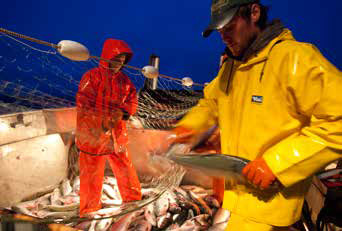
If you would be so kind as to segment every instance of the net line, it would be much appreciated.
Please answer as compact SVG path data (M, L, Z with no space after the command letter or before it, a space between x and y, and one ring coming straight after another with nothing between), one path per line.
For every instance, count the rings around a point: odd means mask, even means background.
M33 49L22 42L18 43L16 39L9 38L11 36L0 36L1 40L5 42L9 48L14 50L13 60L10 56L5 62L9 65L16 65L16 68L23 77L18 75L16 79L10 78L5 78L5 81L0 82L0 93L6 96L16 98L18 101L11 101L12 104L26 106L18 108L29 108L36 109L49 108L72 107L76 106L76 95L78 87L80 83L79 78L87 71L97 66L101 66L101 58L93 56L87 61L83 62L78 62L72 61L56 53L41 53L39 49ZM153 92L145 88L145 78L142 73L140 68L125 65L122 72L128 75L138 91L138 99L137 112L135 116L145 128L158 129L169 129L193 107L203 95L200 90L198 91L183 85L181 79L164 77L164 75L159 75L157 83L157 91ZM6 65L0 68L0 73L4 73L6 68ZM105 107L109 110L113 109L107 105L99 104L100 106ZM3 104L4 111L8 112L8 105ZM19 66L26 63L27 68ZM23 53L25 58L20 58ZM7 37L9 41L3 40ZM39 67L35 66L38 62Z
M52 47L56 49L60 48L58 46L58 45L40 40L27 36L2 28L0 28L0 32L4 34L7 34L8 37L10 35L24 39L40 44ZM93 59L102 60L110 63L117 64L118 62L112 60L108 60L101 57L91 55L90 58ZM182 82L182 79L180 79L169 76L163 74L159 74L160 77L170 79L176 81ZM138 68L130 65L124 64L123 66L134 70L141 71L142 71L142 68ZM195 83L192 84L195 86L204 86L203 84ZM28 45L24 43L26 45L29 47L32 47ZM37 49L35 50L39 51L41 50Z

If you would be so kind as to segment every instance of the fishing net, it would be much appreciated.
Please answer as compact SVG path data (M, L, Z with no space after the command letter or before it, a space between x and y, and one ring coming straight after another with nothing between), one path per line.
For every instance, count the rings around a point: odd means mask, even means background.
M16 112L29 111L36 109L51 108L71 107L75 106L75 98L82 75L87 71L95 67L99 66L99 61L95 59L91 59L83 62L72 61L58 54L54 49L48 50L38 44L32 44L25 43L13 37L0 33L0 43L1 47L0 66L1 81L0 83L1 105L0 113L4 114ZM158 94L152 94L146 86L149 80L146 80L140 71L124 68L122 71L129 77L143 97L139 97L139 114L148 117L147 114L153 114L159 110L163 111L167 109L184 112L194 105L202 95L201 91L202 87L192 88L183 86L181 81L177 81L164 78L158 78ZM174 116L180 116L178 111ZM161 108L163 104L167 108ZM172 103L177 103L173 107ZM160 102L162 105L156 105Z
M13 213L28 215L31 221L41 224L60 223L86 230L109 230L118 219L133 212L146 213L146 207L152 203L157 210L152 213L159 215L158 221L149 219L149 226L161 230L171 225L170 214L182 214L180 224L197 217L202 223L210 224L208 217L198 216L210 213L203 201L193 195L192 199L185 194L183 200L192 200L201 205L192 205L183 201L182 208L171 211L171 203L162 213L163 202L176 199L174 188L178 187L185 172L183 168L165 159L157 156L150 158L150 153L156 153L169 134L169 131L203 95L201 86L185 86L181 79L159 78L155 88L151 89L151 79L146 79L140 70L126 66L121 70L135 86L138 100L130 102L136 108L136 112L120 127L123 138L115 132L119 129L112 129L112 118L105 124L96 117L92 122L77 123L77 114L76 99L82 77L86 73L101 66L101 61L92 58L87 61L72 61L60 55L54 50L0 33L0 157L0 182L3 186L0 195L1 221L13 221ZM85 161L100 159L99 172L101 183L100 207L96 211L89 213L84 217L80 217L80 176L81 172L79 160L80 155L86 156ZM83 108L86 116L93 110L90 105L100 105L103 114L111 118L112 113L119 106L128 83L118 81L115 102L106 102L106 97L98 99L97 95L87 95L90 104ZM134 166L141 188L142 197L138 200L126 200L118 183L132 175L130 165ZM87 150L75 143L76 129L92 131L93 137L87 133L86 142L92 140ZM114 171L115 167L122 169L125 164L128 170L120 173ZM109 161L108 152L121 154ZM94 174L99 168L90 168L88 164L88 174ZM131 163L124 163L129 152ZM195 189L209 196L208 192L203 189ZM131 220L131 226L143 221ZM111 139L103 138L106 134L115 138ZM213 207L217 210L219 206L215 202ZM104 87L100 95L109 89ZM95 182L88 182L93 188ZM189 206L195 206L189 213ZM128 108L120 108L127 112Z

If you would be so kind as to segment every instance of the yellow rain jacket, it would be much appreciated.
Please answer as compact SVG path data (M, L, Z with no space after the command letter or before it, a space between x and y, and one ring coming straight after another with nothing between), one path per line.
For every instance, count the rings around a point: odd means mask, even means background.
M292 224L300 218L301 210L305 194L311 181L310 176L332 161L342 157L342 73L327 61L312 44L296 42L288 28L284 31L259 52L244 63L230 59L223 64L218 75L204 90L204 97L177 125L200 131L218 123L221 134L221 143L222 153L233 155L253 160L257 157L262 156L278 179L285 187L273 197L267 198L263 192L253 192L246 186L239 186L231 190L225 190L223 207L238 215L247 217L254 221L276 226L287 226Z

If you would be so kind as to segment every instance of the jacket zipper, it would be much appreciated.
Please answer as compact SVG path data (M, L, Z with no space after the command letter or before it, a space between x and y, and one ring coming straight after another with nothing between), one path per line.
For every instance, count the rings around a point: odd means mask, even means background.
M230 71L227 84L226 91L227 96L229 93L229 88L231 83L231 79L234 65L234 60L232 60L232 63L230 67Z

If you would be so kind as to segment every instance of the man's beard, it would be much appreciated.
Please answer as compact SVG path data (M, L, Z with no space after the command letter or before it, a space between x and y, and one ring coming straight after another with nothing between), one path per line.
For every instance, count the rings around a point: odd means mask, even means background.
M247 43L247 46L241 51L240 55L237 56L233 54L233 53L229 47L227 46L226 45L225 51L228 56L236 60L242 61L244 56L246 52L250 47L256 39L257 38L257 34L256 33L252 35L249 39Z

